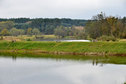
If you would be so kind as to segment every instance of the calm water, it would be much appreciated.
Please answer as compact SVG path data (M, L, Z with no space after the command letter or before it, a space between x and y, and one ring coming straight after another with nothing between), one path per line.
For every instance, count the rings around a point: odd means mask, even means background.
M106 63L108 64L98 63L98 64L91 60L82 60L84 61L78 60L70 60L60 59L42 58L18 58L14 59L10 57L0 57L0 84L124 84L124 83L126 80L126 65L116 64L112 64Z
M37 41L50 41L63 42L90 42L90 40L62 40L64 39L58 40L52 40L54 39L50 40L52 39L44 40L38 40L40 39L36 40Z

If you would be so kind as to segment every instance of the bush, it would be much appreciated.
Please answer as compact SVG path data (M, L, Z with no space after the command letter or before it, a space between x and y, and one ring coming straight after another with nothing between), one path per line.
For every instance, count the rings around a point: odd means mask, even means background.
M113 36L108 36L104 35L98 38L97 39L97 40L102 41L117 41L117 39Z
M33 41L29 38L27 39L25 40L27 41Z
M0 40L3 40L3 36L2 37L1 35Z

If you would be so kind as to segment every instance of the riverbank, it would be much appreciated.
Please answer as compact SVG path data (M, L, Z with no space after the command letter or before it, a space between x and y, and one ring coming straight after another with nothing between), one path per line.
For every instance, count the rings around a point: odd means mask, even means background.
M118 56L126 56L126 43L124 42L36 42L30 41L32 42L14 42L16 43L8 42L0 42L0 51L1 53L4 52L16 53L14 52L21 53L42 53L57 54L78 55L97 55L101 56L105 55Z

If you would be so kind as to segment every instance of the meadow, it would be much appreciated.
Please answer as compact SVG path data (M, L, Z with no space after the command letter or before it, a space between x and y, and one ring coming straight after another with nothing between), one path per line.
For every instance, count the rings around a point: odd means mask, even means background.
M44 41L46 42L34 41L29 41L13 42L9 42L4 41L0 42L0 52L2 52L6 50L7 51L11 51L15 50L15 52L24 51L31 52L35 51L33 52L40 53L44 53L61 54L73 54L73 55L75 54L80 55L78 54L83 55L113 55L126 56L126 42L48 42Z

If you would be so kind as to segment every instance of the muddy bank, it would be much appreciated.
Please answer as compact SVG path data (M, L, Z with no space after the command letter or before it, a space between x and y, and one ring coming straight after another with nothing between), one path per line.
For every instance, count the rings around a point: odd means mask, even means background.
M126 53L113 53L99 52L80 52L82 53L76 52L66 52L56 51L50 52L52 51L46 51L40 50L28 49L30 50L26 49L17 49L13 50L0 50L0 53L11 53L15 54L18 53L22 54L27 53L40 54L44 53L49 54L63 55L77 55L90 56L126 56Z

